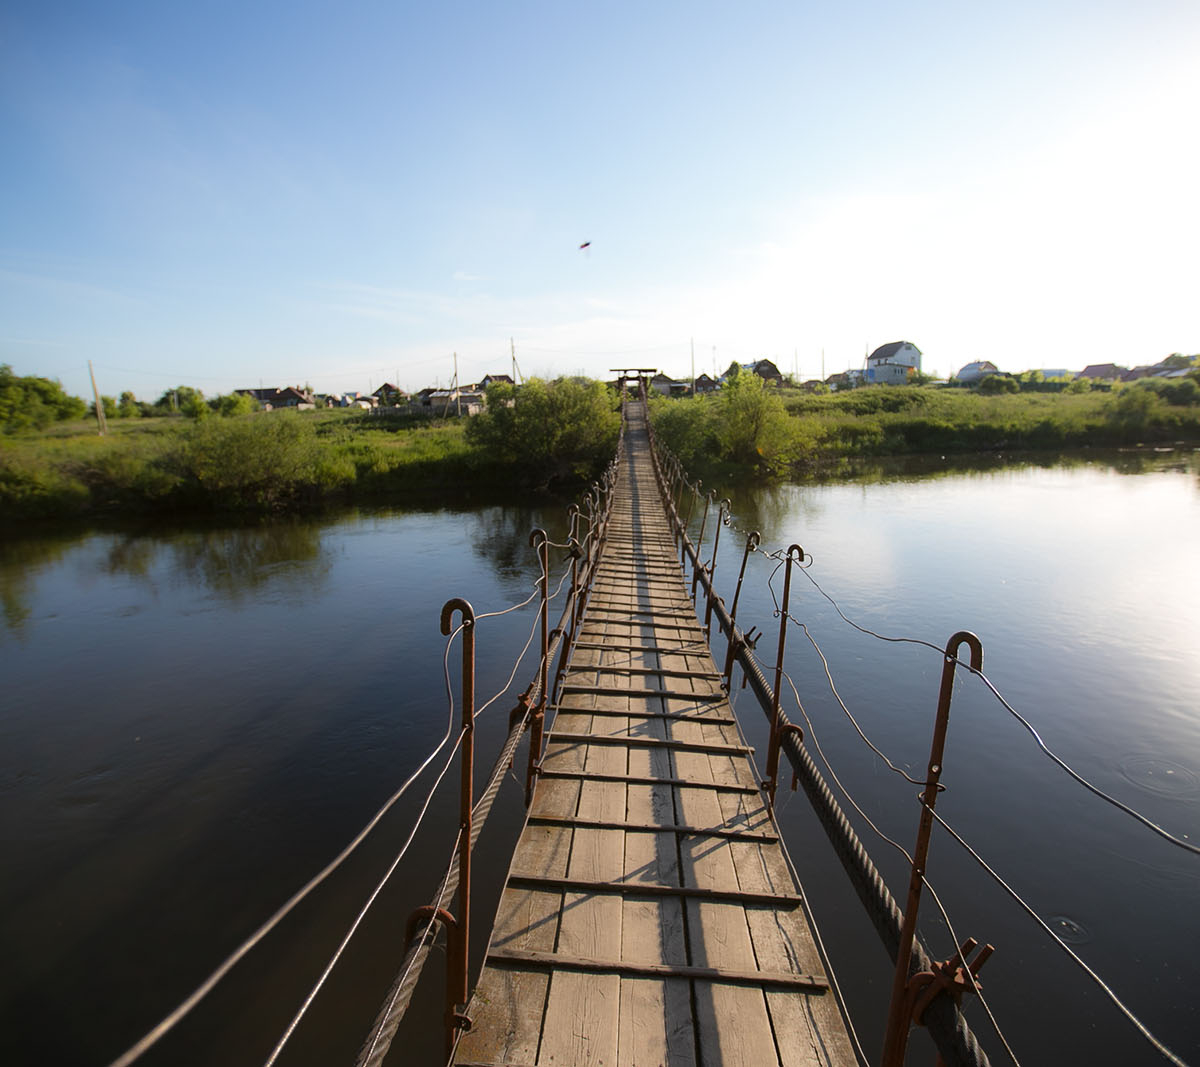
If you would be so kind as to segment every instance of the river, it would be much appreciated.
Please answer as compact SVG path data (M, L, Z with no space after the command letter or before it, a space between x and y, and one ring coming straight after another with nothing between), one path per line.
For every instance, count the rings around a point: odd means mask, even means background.
M0 816L7 859L0 870L0 1062L104 1065L183 998L272 911L337 853L441 738L448 716L438 618L444 600L465 595L483 613L526 599L537 575L527 533L538 524L562 541L565 518L561 505L469 503L460 507L377 510L243 527L128 528L0 542ZM1131 453L1105 459L868 468L851 481L737 492L717 563L717 585L729 599L748 529L760 530L766 550L801 543L812 565L794 578L791 614L809 627L789 631L787 663L824 754L878 829L910 848L918 815L916 791L859 740L829 686L819 646L840 697L878 748L914 776L926 763L942 659L925 646L880 641L846 625L822 590L861 628L940 645L959 628L981 636L985 674L1050 747L1090 781L1182 838L1200 828L1200 567L1200 464L1195 453ZM1169 1047L1200 1063L1198 901L1200 862L1071 781L976 678L957 681L938 810ZM958 934L997 945L982 975L988 1002L1021 1063L1164 1062L1078 970L947 835L936 833L928 872ZM142 1063L262 1064L408 832L420 797L406 797L344 867L294 912ZM351 1063L400 959L406 914L431 896L454 828L452 784L279 1060L286 1064ZM780 793L780 818L861 1038L875 1058L891 979L886 958L800 793ZM515 785L503 792L477 856L479 949L523 811ZM480 703L503 686L534 618L522 611L479 624ZM775 559L752 556L738 617L767 631L758 653L771 662L777 640ZM431 968L396 1062L436 1063L440 980ZM896 855L859 819L859 831L900 898L908 877ZM484 767L500 741L512 699L503 697L479 721ZM761 747L764 719L746 690L734 689L747 737ZM927 896L921 930L938 957L954 950ZM978 1004L968 1014L994 1064L1007 1059Z

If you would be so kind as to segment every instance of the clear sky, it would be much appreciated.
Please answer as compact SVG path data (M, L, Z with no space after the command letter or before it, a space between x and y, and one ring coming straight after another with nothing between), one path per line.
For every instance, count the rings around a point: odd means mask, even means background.
M0 22L0 361L87 394L90 358L103 392L151 399L180 382L213 394L241 386L309 383L323 391L448 384L456 351L462 382L510 369L510 337L523 375L605 374L613 366L655 366L679 377L698 372L765 356L806 377L861 364L865 349L904 338L923 349L925 369L944 375L977 358L1009 370L1155 362L1173 351L1200 352L1200 11L1197 0L1008 0L1004 3L654 3L225 2L5 0Z

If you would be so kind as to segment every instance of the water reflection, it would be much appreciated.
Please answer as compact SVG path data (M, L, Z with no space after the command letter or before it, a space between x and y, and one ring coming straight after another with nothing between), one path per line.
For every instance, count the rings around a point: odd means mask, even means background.
M261 526L183 531L156 537L129 535L112 541L100 566L105 574L152 581L161 567L177 583L203 588L230 604L236 605L258 596L268 586L275 592L319 593L330 569L330 557L322 542L322 526L310 522L284 521Z
M67 553L81 541L82 537L46 537L9 541L0 539L0 610L3 614L6 630L17 635L22 634L31 614L30 602L35 592L35 579L43 569L62 560Z

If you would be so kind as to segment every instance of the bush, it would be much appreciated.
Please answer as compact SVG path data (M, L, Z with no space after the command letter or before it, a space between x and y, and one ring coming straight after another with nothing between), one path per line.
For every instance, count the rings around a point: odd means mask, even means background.
M16 376L8 364L0 364L0 430L7 433L31 429L43 429L54 422L81 418L87 413L87 407L81 399L66 394L59 383L45 378Z
M356 475L352 458L328 448L319 441L313 425L297 416L282 413L254 419L202 420L185 436L173 460L187 492L217 507L255 510L276 508L293 501L316 498L321 492L349 485Z
M520 465L531 480L545 487L554 482L583 479L597 474L612 458L621 424L616 395L601 382L579 379L562 379L552 382L532 379L519 386L499 382L488 387L486 412L469 419L465 439L490 459Z

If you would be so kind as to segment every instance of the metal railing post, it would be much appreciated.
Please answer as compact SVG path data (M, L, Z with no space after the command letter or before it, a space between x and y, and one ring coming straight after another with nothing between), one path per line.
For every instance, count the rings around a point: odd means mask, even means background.
M737 610L748 559L752 551L756 550L761 542L761 537L758 531L753 531L748 535L740 570L729 615L729 643L724 674L726 691L731 691L733 665L738 651L739 643L735 636L737 631L736 626Z
M453 598L444 605L441 614L441 633L448 636L452 631L452 617L455 611L461 611L463 634L462 672L462 765L460 799L459 858L459 913L449 945L447 968L447 1057L454 1046L455 1030L469 1024L464 1014L469 996L468 982L471 887L471 835L473 802L475 650L475 614L469 602L461 598Z
M802 548L796 543L787 549L784 588L780 613L780 627L772 704L771 723L767 768L767 779L764 784L768 790L769 804L773 809L777 787L779 757L782 734L780 719L780 700L787 625L789 618L790 586L794 552L798 562L803 562L805 557Z
M705 499L705 506L698 538L695 547L695 555L693 563L693 577L691 595L694 604L701 566L700 557L707 524L707 520L711 504L716 499L714 490L710 490Z
M541 567L540 585L541 589L540 617L541 631L541 657L539 671L540 694L532 714L529 757L526 780L526 806L531 803L535 776L540 768L545 712L547 701L549 634L548 611L548 579L549 573L548 550L548 539L544 530L537 528L531 532L529 544L537 550Z
M709 590L706 602L704 628L706 644L711 638L711 621L714 602L716 598L715 585L715 566L717 559L721 531L722 527L729 524L731 512L731 501L727 498L721 501L718 512L717 526L714 538L713 557L707 569Z
M908 996L909 974L921 894L928 856L934 809L938 791L959 649L965 644L970 648L970 666L977 671L982 667L982 647L979 638L971 632L959 631L952 636L946 646L938 704L924 791L920 796L922 807L916 844L914 848L908 893L896 962L881 1064L885 1067L899 1067L903 1064L911 1021L911 1004Z

